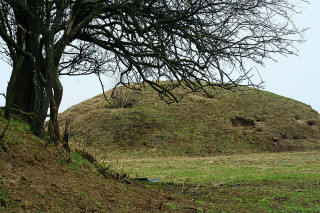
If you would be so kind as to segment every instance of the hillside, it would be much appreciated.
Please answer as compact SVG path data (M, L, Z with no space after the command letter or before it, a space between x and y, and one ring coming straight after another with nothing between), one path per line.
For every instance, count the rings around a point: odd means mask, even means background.
M118 97L107 103L102 95L98 96L72 107L60 115L61 131L67 118L71 120L71 153L67 156L63 148L52 145L46 146L46 142L32 135L29 126L22 121L12 120L0 149L0 212L221 212L226 211L235 212L306 211L315 212L319 209L320 201L318 197L320 184L319 180L320 116L311 107L299 102L267 92L250 90L243 93L220 90L217 95L191 94L187 96L178 104L168 105L158 99L157 95L148 87L138 94L121 88L117 91ZM75 148L92 153L100 163L91 163L77 152ZM137 177L160 178L158 183L140 182L134 179ZM7 121L0 116L0 134Z
M273 152L316 149L320 148L320 115L309 106L297 101L268 92L250 89L242 93L238 91L214 90L209 96L201 93L187 95L180 103L168 105L159 99L158 95L151 88L146 87L138 93L130 91L125 88L118 88L115 93L117 97L110 100L110 104L105 101L103 95L99 95L70 108L60 115L61 131L66 119L71 119L72 144L76 147L84 147L89 151L107 159L116 156L123 158L137 156L205 156L224 154L260 152L268 151ZM110 97L111 90L105 96ZM182 91L176 90L177 94Z
M7 131L3 142L0 147L0 212L161 212L159 211L171 212L170 208L166 203L179 203L185 206L198 206L189 199L182 199L167 192L152 186L155 184L146 184L131 180L123 181L124 179L118 178L113 175L111 171L103 169L102 165L97 166L82 158L81 155L74 151L67 157L61 148L51 145L46 148L46 143L30 133L30 127L23 122L12 120ZM7 121L0 116L0 129L1 133ZM101 170L106 171L102 176Z

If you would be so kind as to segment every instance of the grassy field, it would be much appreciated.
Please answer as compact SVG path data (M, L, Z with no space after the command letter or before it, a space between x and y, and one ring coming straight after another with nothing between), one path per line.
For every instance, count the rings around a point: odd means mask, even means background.
M127 172L133 177L161 178L157 187L171 190L180 195L187 197L192 197L195 201L204 205L203 210L214 212L218 211L233 212L320 212L320 151L310 151L309 152L265 153L257 153L245 155L236 155L209 157L186 157L131 159L112 161L113 168L121 172ZM183 210L183 206L172 205L173 210Z

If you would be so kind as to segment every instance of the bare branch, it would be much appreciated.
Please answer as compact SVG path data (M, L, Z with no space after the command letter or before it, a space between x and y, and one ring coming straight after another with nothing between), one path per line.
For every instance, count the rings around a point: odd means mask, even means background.
M94 49L110 59L106 61L100 60L98 72L110 72L106 66L111 67L113 72L124 74L130 79L131 83L144 81L159 93L160 97L170 102L177 102L182 97L177 97L171 91L180 86L192 91L206 90L207 86L217 85L229 88L230 84L237 85L247 81L247 85L256 88L261 87L261 82L256 83L250 80L254 71L253 67L247 67L247 64L263 64L264 59L272 59L277 54L289 55L297 53L293 43L303 42L303 33L305 29L298 29L292 21L291 14L297 13L296 6L287 1L264 0L260 1L215 1L211 0L199 1L177 1L173 2L161 1L150 3L146 2L122 3L118 5L107 5L104 10L106 13L99 16L76 37L86 44L95 44ZM166 83L159 84L158 80L167 80ZM81 61L87 61L83 57ZM241 73L237 77L236 73Z
M105 99L110 106L110 103L107 97L106 96L103 83L100 76L100 75L99 71L97 74L100 84L102 88L102 92L104 93L102 93Z

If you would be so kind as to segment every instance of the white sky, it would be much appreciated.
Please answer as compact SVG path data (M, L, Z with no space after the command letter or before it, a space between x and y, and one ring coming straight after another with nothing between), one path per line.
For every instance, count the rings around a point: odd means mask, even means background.
M271 62L267 62L263 68L259 67L259 71L262 78L265 82L265 90L303 102L309 105L320 113L320 100L319 96L320 90L320 11L320 0L310 0L311 5L307 5L303 13L295 19L298 26L304 26L310 28L305 37L307 42L297 46L299 53L299 57L293 56L286 57L280 56L276 58L279 63ZM94 97L102 92L100 84L96 76L85 76L81 77L65 77L61 78L64 89L64 94L60 109L60 112L87 99ZM7 83L9 80L12 68L0 60L0 93L6 92ZM113 86L114 79L105 79L106 91ZM5 100L0 95L0 106L4 106Z

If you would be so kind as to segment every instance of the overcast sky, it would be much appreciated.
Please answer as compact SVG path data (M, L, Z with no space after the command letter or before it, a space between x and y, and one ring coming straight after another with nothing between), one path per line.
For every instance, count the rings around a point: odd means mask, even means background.
M320 112L320 53L320 0L310 0L311 5L305 5L306 8L302 14L294 19L296 23L300 27L305 26L310 28L305 36L306 42L296 46L299 50L299 57L295 56L285 57L281 56L275 58L279 61L276 63L271 61L266 63L264 67L259 67L259 71L262 78L265 82L265 90L303 102L309 105L314 109ZM101 93L101 87L96 76L85 76L83 77L64 77L61 79L64 87L64 93L62 103L59 111L61 112L72 106L77 104L85 100L93 97ZM8 65L0 61L0 93L6 92L7 83L10 77L11 69ZM106 89L112 88L114 79L106 80ZM1 95L0 98L0 106L4 106L5 100Z

